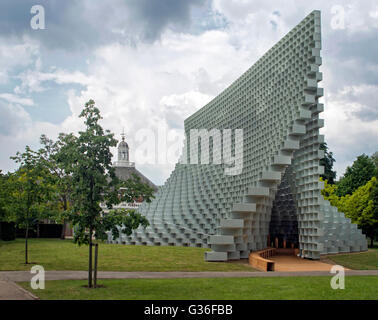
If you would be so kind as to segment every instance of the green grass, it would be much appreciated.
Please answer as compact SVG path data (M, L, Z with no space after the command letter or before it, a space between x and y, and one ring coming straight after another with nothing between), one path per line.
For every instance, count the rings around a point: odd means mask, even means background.
M99 244L99 270L102 271L257 271L246 264L236 263L217 263L204 261L204 252L209 249L187 247L133 246L109 244ZM34 264L42 265L46 270L87 270L88 266L88 246L77 246L70 240L48 239L29 239L29 261ZM11 270L30 270L30 265L24 265L24 239L17 239L14 241L8 242L0 241L0 271Z
M61 300L89 299L94 300L100 299L129 300L173 300L177 299L190 300L195 299L204 300L217 299L224 300L228 299L269 300L305 300L312 299L316 300L363 299L378 299L378 276L357 276L345 277L345 290L333 290L330 286L330 277L324 276L316 277L296 277L242 278L166 279L144 279L100 280L99 284L104 285L104 288L90 289L83 287L87 282L83 280L69 280L47 281L45 290L32 290L29 283L19 283L26 289L32 292L42 299Z
M368 252L357 253L349 254L343 254L328 256L329 259L338 264L350 269L363 270L378 270L378 249L373 249L369 249Z

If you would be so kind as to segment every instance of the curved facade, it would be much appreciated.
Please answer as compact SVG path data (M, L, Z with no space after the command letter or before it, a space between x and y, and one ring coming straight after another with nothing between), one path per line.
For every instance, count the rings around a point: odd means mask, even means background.
M151 227L136 230L130 237L124 236L117 240L118 243L148 245L177 245L209 247L213 250L206 253L205 259L209 261L223 261L234 259L247 258L251 251L265 249L268 245L269 233L278 234L298 246L302 257L317 259L324 253L350 252L367 250L366 238L350 221L319 194L323 186L318 179L323 170L318 161L324 157L324 152L319 150L320 143L324 142L324 137L318 134L324 122L318 117L325 107L317 101L324 93L318 85L322 78L319 68L322 62L320 55L321 48L320 11L313 11L230 86L209 103L185 120L186 146L181 163L177 164L167 181L158 191L152 203L142 205L140 211L151 223ZM194 129L218 130L222 135L220 141L214 132L207 146L204 136L199 140L201 144L198 149L190 132ZM242 170L232 171L233 163L224 161L228 153L232 155L241 155ZM211 164L194 164L204 153L208 146ZM242 132L242 141L236 131Z

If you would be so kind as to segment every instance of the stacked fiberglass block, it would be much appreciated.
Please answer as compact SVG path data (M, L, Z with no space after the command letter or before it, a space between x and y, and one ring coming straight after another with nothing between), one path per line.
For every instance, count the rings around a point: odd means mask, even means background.
M243 150L243 171L238 175L225 175L226 164L190 164L191 153L184 155L187 164L178 163L166 182L158 191L151 204L144 203L139 210L150 222L150 227L137 229L131 236L122 236L115 242L139 245L167 245L209 247L213 250L205 253L206 261L225 261L233 259L247 258L250 252L266 248L273 209L276 214L271 222L277 224L282 217L292 223L287 232L294 235L296 229L301 257L317 259L324 253L350 252L367 250L366 240L361 231L326 201L322 197L320 191L323 187L318 177L324 172L318 161L325 155L319 148L325 137L319 135L319 129L325 125L319 116L325 107L317 101L323 94L323 90L317 86L322 77L319 68L322 62L320 55L321 46L320 11L313 11L232 84L209 103L185 120L186 150L190 150L190 129L243 129L243 146L236 145L233 138L232 151Z

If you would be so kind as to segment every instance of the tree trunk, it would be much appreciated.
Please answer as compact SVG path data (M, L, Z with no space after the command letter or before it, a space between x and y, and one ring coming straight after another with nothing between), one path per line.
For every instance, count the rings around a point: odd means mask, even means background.
M66 222L64 219L63 223L61 235L61 240L64 240L65 238L66 226Z
M97 273L98 257L98 243L96 243L95 246L95 252L94 269L94 288L98 287L97 286Z
M28 264L28 241L29 225L29 206L27 207L26 216L26 223L25 240L25 264Z
M37 226L37 238L40 238L40 225L38 221Z
M29 228L28 224L27 224L25 236L25 264L28 264L28 234Z
M61 238L63 241L65 238L66 226L66 222L67 221L63 220L63 225L62 229ZM67 200L68 199L64 198L63 209L65 213L67 209Z
M89 261L88 278L88 287L91 288L92 288L92 228L90 228L89 237Z
M372 235L371 240L371 248L375 247L374 246L374 238Z

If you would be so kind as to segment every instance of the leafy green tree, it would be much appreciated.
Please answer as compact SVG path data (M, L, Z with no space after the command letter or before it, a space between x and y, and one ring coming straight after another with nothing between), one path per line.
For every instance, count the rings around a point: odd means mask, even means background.
M337 194L336 192L337 190L337 185L333 184L329 184L327 180L325 180L322 178L320 178L320 181L324 181L324 187L321 191L322 196L323 194L324 199L328 200L332 206L338 207L339 205L340 198Z
M73 147L58 159L66 164L67 171L72 177L72 208L69 217L74 226L74 241L80 245L89 244L88 279L88 287L92 287L92 239L107 240L107 231L111 231L114 237L118 237L120 232L130 233L141 225L145 227L149 224L146 218L133 210L114 210L105 215L101 205L105 205L109 210L115 205L127 199L132 200L142 196L147 202L151 200L153 189L146 186L142 186L135 179L123 185L118 180L111 162L112 156L109 148L116 146L117 142L109 130L104 131L99 122L101 118L100 112L91 99L86 104L80 115L84 120L86 131L81 131L76 139L72 140Z
M338 196L343 196L350 195L356 190L360 187L366 184L375 174L376 169L373 160L369 157L364 154L359 156L358 156L351 167L347 167L346 171L344 175L340 180L337 185L337 190L336 192Z
M41 158L46 168L50 173L51 183L56 187L56 211L55 220L63 224L61 239L64 239L66 225L71 203L70 198L72 191L72 177L69 173L73 164L69 161L65 161L73 151L75 147L76 137L72 134L65 134L61 133L55 142L44 135L40 136L40 141L43 147L40 151Z
M336 206L338 210L344 213L346 217L350 218L352 222L358 225L362 229L363 233L371 239L371 244L373 247L373 242L378 230L378 186L377 180L374 176L370 181L353 192L353 194L340 197L336 195L338 186L329 184L325 180L325 186L321 193L325 199L330 201L331 205Z
M9 175L7 182L7 194L8 196L5 207L8 215L8 221L14 222L17 227L25 229L25 264L28 264L28 243L29 231L37 226L40 219L49 218L50 206L49 201L53 195L54 191L54 186L50 183L49 174L40 160L41 158L39 153L32 150L27 145L24 153L17 152L16 156L10 158L21 164L20 167L15 173Z
M0 169L0 222L5 220L6 211L5 210L5 199L7 198L6 191L6 176L2 174L2 172Z
M374 153L371 157L372 161L373 160L375 167L375 172L374 176L378 178L378 151Z
M344 197L339 201L344 204L344 212L346 213L347 217L351 218L352 222L357 224L362 230L371 240L371 245L373 245L373 241L378 227L378 217L376 207L374 208L373 194L374 186L377 182L376 178L374 176L371 180L364 185L358 188L352 195L348 195Z
M322 143L320 146L320 150L324 150L325 154L324 158L320 160L320 165L324 166L324 174L320 176L325 180L326 180L331 184L335 184L336 176L336 172L331 169L333 169L333 165L336 161L333 157L333 152L329 152L328 149L327 143Z
M378 167L378 151L374 153L371 157L376 167Z
M373 246L373 241L378 238L378 180L377 177L375 182L373 182L373 183L371 195L371 199L373 203L373 218L374 218L376 222L371 224L371 229L369 232L371 235L370 240L371 238L371 246Z
M0 172L0 239L13 240L14 238L14 232L11 236L13 229L13 225L9 224L10 217L6 209L7 205L6 205L9 200L9 193L8 195L9 190L8 183L9 185L8 177L9 179L9 174L6 175L2 174L1 169ZM8 224L3 224L6 223Z

